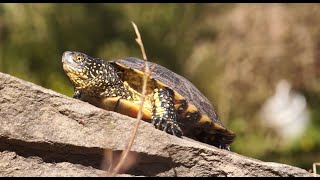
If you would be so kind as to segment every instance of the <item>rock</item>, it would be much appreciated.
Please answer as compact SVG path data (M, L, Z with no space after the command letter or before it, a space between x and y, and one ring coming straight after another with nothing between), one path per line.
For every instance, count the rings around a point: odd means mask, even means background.
M6 74L0 73L0 176L106 176L106 170L109 160L106 152L112 153L116 160L128 141L135 123L135 119L113 112L103 110L89 104L41 87L32 83L24 81ZM179 138L168 134L156 129L148 122L141 121L136 139L130 155L125 164L126 170L117 176L314 176L305 170L288 165L270 162L265 162L240 155L234 152L218 149L212 146L201 143L185 137Z

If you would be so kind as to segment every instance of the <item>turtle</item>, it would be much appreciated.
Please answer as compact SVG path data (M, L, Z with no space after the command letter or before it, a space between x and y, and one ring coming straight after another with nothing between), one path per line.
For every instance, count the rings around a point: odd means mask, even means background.
M234 140L236 136L234 132L224 127L216 111L210 102L190 81L178 74L158 64L148 61L148 65L153 69L147 81L146 95L142 112L142 119L153 124L158 129L164 131L169 134L182 138L184 136L222 149L226 149L230 151L230 145ZM75 51L65 51L62 56L63 69L73 85L74 89L73 98L79 99L106 110L113 111L135 118L139 110L139 106L141 102L141 94L143 78L144 74L145 60L133 57L113 60L106 60L92 57L86 54Z

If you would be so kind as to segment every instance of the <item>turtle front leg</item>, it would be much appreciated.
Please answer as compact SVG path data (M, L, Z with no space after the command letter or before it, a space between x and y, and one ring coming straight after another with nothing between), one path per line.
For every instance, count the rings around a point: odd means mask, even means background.
M171 89L165 88L158 88L154 90L153 99L153 103L152 122L155 127L168 133L176 136L181 137L183 134L177 122L177 116L176 111L174 105L174 93Z

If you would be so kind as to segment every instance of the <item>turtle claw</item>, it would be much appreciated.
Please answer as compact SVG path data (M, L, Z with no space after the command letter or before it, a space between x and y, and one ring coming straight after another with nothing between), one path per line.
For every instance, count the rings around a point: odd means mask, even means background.
M81 98L81 94L80 91L76 90L75 89L73 96L72 97L76 99L80 99Z
M164 127L163 131L167 132L168 124L166 123Z
M152 123L156 128L157 126L156 125L156 121L154 120L153 119Z
M157 119L153 121L153 125L158 129L162 130L162 124L164 124L163 120L161 120Z
M160 119L154 119L152 122L152 123L155 127L156 128L160 130L164 131L175 136L180 137L183 135L183 134L180 128L177 124L177 123L170 121L165 121L164 119L158 120Z
M219 145L219 149L223 149L226 150L231 151L230 148L230 146L228 145Z
M171 126L171 128L172 134L178 137L181 137L183 135L182 131L179 126L175 125L177 124L171 124L174 126Z

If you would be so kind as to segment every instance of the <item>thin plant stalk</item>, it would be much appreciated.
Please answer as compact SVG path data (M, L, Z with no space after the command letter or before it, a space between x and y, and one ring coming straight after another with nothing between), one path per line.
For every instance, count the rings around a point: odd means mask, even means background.
M317 177L316 166L320 166L320 163L313 163L313 169L314 177Z
M132 22L137 38L135 39L139 46L140 46L143 57L143 58L145 61L145 66L144 70L143 83L141 97L141 102L135 124L132 134L132 135L128 144L123 151L118 164L117 165L113 170L112 174L113 176L119 173L119 172L125 161L130 150L133 145L134 141L136 137L137 133L141 118L142 118L142 110L144 103L145 97L146 95L147 81L151 73L150 69L147 62L147 58L143 44L141 38L139 31L135 23L133 22Z

